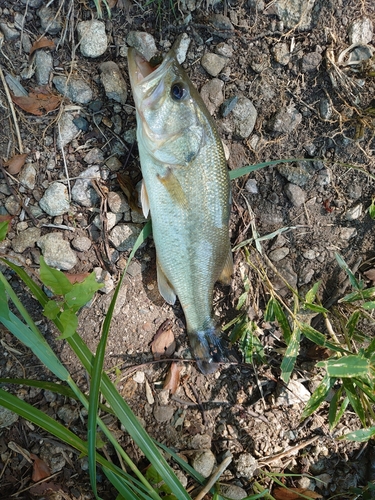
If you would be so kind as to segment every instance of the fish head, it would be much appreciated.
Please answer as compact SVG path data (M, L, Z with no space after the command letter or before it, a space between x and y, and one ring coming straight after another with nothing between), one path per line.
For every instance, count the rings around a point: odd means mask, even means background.
M154 66L134 49L130 48L128 52L128 62L130 79L137 115L138 128L137 133L139 145L159 161L173 165L187 165L197 156L205 141L207 114L206 108L201 106L201 98L185 72L178 62L173 48L164 58L160 65Z

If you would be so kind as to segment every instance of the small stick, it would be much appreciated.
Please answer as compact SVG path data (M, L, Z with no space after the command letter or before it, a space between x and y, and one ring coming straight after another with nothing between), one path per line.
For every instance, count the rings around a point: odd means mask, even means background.
M1 66L0 67L0 77L6 94L11 111L13 119L17 137L19 148L19 153L23 155L23 146L21 138L15 111L9 89L4 76Z
M202 489L199 494L195 497L195 500L202 500L204 497L219 479L220 477L230 464L232 460L232 455L230 455L222 461L220 465L215 469L207 483Z
M306 441L288 449L273 456L263 459L259 460L260 465L261 464L265 464L266 465L276 461L282 458L290 456L293 453L302 449L316 441L319 437L320 436L314 436L314 437Z

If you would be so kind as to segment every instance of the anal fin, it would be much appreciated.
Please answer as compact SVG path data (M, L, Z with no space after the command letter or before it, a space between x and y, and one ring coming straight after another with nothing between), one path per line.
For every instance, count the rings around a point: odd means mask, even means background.
M174 290L169 281L165 275L157 259L156 261L157 269L157 279L159 291L162 296L166 302L172 305L176 302L176 294Z
M233 273L233 258L231 248L230 248L228 253L227 256L223 269L219 278L219 281L228 286L231 282L231 278Z
M147 218L149 214L150 210L149 200L147 191L144 180L142 181L141 190L141 202L143 214L145 218Z

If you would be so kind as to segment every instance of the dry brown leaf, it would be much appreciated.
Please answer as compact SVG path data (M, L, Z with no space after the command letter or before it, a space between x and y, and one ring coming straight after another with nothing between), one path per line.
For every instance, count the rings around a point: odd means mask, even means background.
M171 394L175 394L180 384L180 377L181 367L179 363L177 362L172 362L164 383L163 389L169 389L171 392Z
M75 273L77 274L69 273L64 273L65 275L72 284L79 283L83 282L90 274L89 272L84 272L82 273Z
M368 270L363 273L366 277L367 278L372 281L375 281L375 268L373 268Z
M163 357L169 356L173 354L176 345L173 332L171 326L171 321L167 319L159 328L155 335L154 339L151 344L151 349L155 359L157 360Z
M34 462L33 461L33 466L32 481L37 482L50 476L52 474L51 473L47 464L36 455L32 453L30 453L30 457Z
M117 2L117 0L107 0L108 6L111 8L109 9L113 9L116 6Z
M308 350L306 354L309 359L320 360L328 359L332 354L331 350L322 346L312 345Z
M320 494L314 491L303 488L289 488L275 487L272 492L273 497L277 500L298 500L304 497L301 497L302 494L306 497L314 499L319 499L324 498Z
M36 41L35 41L30 50L30 56L37 50L43 48L51 48L51 49L55 48L55 45L53 41L45 37L43 37Z
M56 492L62 491L62 486L56 483L50 482L42 482L31 487L30 489L30 493L35 496L45 496L45 498L49 498L52 496L51 493Z
M21 170L23 166L28 155L27 153L23 153L25 154L21 154L15 155L4 163L4 166L7 167L7 172L8 170L9 174L14 175L18 174Z
M125 195L128 203L130 207L133 211L137 211L138 213L142 213L142 211L138 205L138 193L130 177L124 174L118 173L117 175L117 179L121 188Z
M7 222L5 221L11 222L13 218L13 216L8 214L5 215L1 214L0 217L0 223L3 222Z
M62 96L54 94L51 91L47 86L36 88L30 92L28 96L16 96L12 95L12 100L22 109L27 112L37 116L41 116L46 114L58 108L62 100Z

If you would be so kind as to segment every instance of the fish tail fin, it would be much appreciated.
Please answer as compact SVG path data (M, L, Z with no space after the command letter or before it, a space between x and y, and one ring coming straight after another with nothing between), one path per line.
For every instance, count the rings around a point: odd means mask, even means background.
M216 335L216 331L215 327L210 327L203 330L188 332L190 343L192 353L197 362L198 367L202 373L206 375L214 372L219 368L218 363L227 361L226 350L220 338Z

